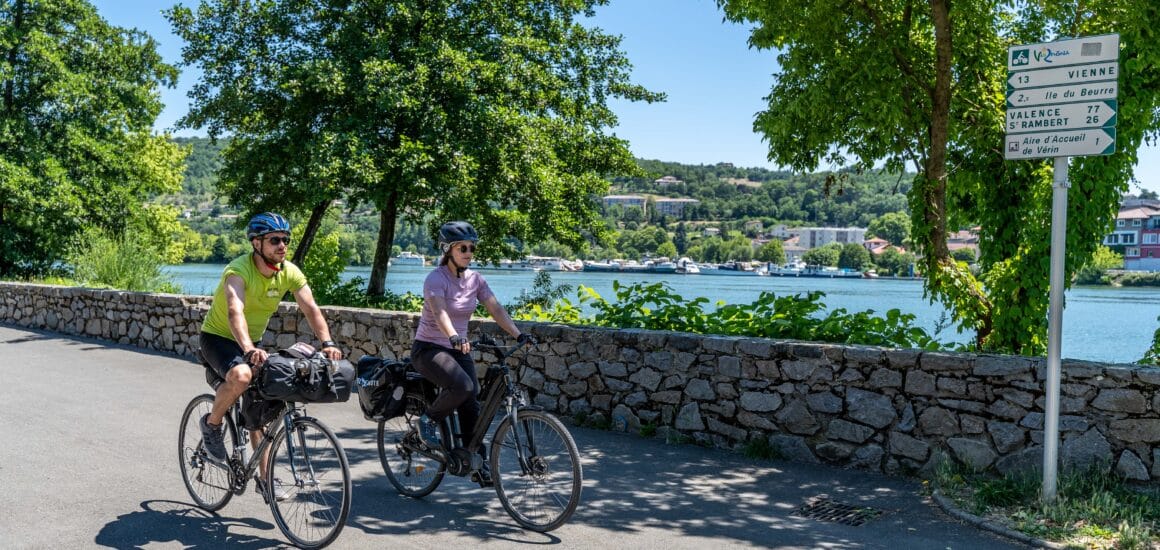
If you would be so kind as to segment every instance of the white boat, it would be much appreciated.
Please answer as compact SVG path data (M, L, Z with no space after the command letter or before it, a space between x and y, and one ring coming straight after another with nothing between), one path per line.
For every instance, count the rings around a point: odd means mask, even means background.
M799 260L791 263L780 266L769 264L767 268L767 274L771 276L783 276L795 277L802 276L807 267L805 263Z
M731 261L716 265L708 264L700 266L701 275L720 275L743 276L757 276L762 275L763 271L754 270L750 264L742 262L735 262Z
M389 262L390 265L400 266L404 265L413 266L426 266L426 260L424 256L410 251L404 251L399 256L391 258Z
M686 257L682 257L676 262L677 266L677 273L690 274L698 274L701 272L700 267L696 262Z
M528 256L526 260L527 264L534 270L553 271L566 271L570 270L565 265L565 260L558 257L550 257Z

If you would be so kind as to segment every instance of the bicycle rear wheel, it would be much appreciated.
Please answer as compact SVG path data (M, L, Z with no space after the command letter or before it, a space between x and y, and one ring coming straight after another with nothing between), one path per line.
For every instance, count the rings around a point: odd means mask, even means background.
M436 489L444 477L446 465L438 460L422 454L417 449L419 445L418 435L413 426L413 420L419 417L426 409L427 403L419 393L408 393L405 397L404 413L399 416L379 422L377 433L378 450L381 464L390 482L401 494L415 498L424 497Z
M204 394L196 397L188 404L183 414L179 428L178 441L179 464L185 486L197 506L209 511L216 511L224 507L233 496L230 470L210 463L202 446L202 435L200 425L201 418L212 410L214 395ZM224 431L226 450L231 450L235 448L234 434L238 433L228 413L225 418Z
M283 426L274 437L271 447L266 483L267 488L281 487L288 490L284 498L270 498L269 502L275 521L279 528L292 543L301 548L321 548L333 542L341 532L350 510L352 489L347 457L338 440L329 428L313 418L301 417L293 420L289 433Z
M579 503L582 486L582 471L576 444L564 425L556 417L541 411L522 411L518 413L519 423L513 423L510 417L504 419L497 428L493 438L490 458L495 489L503 507L522 527L538 532L546 532L558 528L571 517Z

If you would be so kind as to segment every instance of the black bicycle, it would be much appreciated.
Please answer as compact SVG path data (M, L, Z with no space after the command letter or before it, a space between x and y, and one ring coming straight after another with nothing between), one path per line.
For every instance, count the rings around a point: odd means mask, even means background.
M226 448L231 450L227 468L210 463L202 444L200 419L213 408L214 395L204 394L196 397L187 405L181 420L178 445L180 469L188 492L198 506L209 511L216 511L224 507L234 495L241 495L257 470L262 456L268 456L267 473L263 481L269 506L279 529L295 545L302 548L322 548L333 542L343 529L351 506L351 478L346 454L332 431L320 421L307 415L303 404L292 402L277 402L281 407L276 420L265 425L259 447L250 454L249 433L245 426L240 398L224 418ZM215 390L225 381L206 364L206 380Z
M483 459L477 453L497 413L503 406L505 413L491 437L489 463L495 490L505 510L523 527L538 532L552 531L567 522L579 503L582 486L582 470L576 444L565 426L554 416L529 403L517 385L516 374L507 365L509 359L522 350L512 361L518 366L526 365L528 348L524 343L506 349L484 337L472 347L495 354L481 384L482 410L471 441L463 442L460 434L457 412L446 418L440 427L443 449L429 449L419 438L415 423L437 394L438 388L408 366L405 402L402 415L378 422L377 438L380 460L390 482L401 494L416 498L428 495L440 484L446 473L462 477L479 472Z

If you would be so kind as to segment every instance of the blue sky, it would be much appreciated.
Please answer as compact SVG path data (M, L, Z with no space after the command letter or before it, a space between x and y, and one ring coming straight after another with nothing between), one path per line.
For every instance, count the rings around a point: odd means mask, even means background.
M752 131L753 118L765 105L764 98L778 68L774 53L754 51L747 46L748 27L724 22L714 0L616 0L598 9L593 23L606 31L623 37L622 47L634 66L634 82L668 95L667 102L652 104L621 102L611 103L621 122L612 132L628 141L635 157L694 164L733 162L736 166L778 168L766 160L767 148L760 136ZM145 30L158 40L160 53L168 62L176 64L180 58L181 41L174 36L160 9L173 4L167 0L92 0L101 15L114 25ZM162 90L162 100L167 106L156 124L159 130L172 128L176 120L188 110L186 92L198 78L193 69L184 69L176 89ZM1135 177L1144 188L1160 192L1160 147L1147 147L1141 151ZM204 135L185 129L176 135ZM196 6L197 0L186 0L185 5Z

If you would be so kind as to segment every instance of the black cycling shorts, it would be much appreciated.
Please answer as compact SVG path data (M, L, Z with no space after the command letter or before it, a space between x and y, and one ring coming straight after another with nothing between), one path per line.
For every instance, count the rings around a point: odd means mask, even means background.
M238 364L246 362L242 349L238 343L231 339L208 333L200 332L201 353L202 357L224 380L229 370Z

